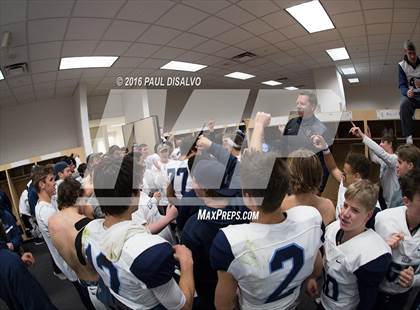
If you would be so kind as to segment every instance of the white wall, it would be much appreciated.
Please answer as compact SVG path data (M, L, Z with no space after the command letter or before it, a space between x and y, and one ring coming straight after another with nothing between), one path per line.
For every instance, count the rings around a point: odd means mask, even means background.
M90 120L94 120L104 118L120 117L125 115L122 107L121 100L113 100L113 103L105 108L106 104L107 104L108 96L88 96L88 111Z
M39 155L51 153L69 148L78 147L76 123L73 108L73 99L71 98L60 98L11 107L2 107L0 117L0 164L13 162Z
M399 109L400 101L400 92L397 85L393 84L388 85L374 86L350 85L346 85L345 88L346 101L347 105L347 110L364 109Z

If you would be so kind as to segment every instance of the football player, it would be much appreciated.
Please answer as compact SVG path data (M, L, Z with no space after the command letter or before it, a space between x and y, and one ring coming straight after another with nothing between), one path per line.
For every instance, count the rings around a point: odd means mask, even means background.
M385 241L374 231L366 228L366 223L373 214L378 194L378 188L368 180L360 180L349 186L345 194L345 200L339 219L326 227L324 246L325 255L323 260L324 270L324 282L319 309L335 310L340 309L344 310L359 309L373 309L380 283L384 277L391 260L391 250ZM317 292L316 280L309 280L307 292Z
M284 213L281 207L281 203L288 190L289 180L287 168L283 161L273 153L245 152L240 165L244 204L251 210L259 213L258 219L249 224L232 225L222 229L214 239L210 254L210 258L213 268L218 271L218 280L215 297L216 309L233 309L238 299L241 309L292 309L296 306L302 282L313 273L315 260L320 258L319 250L321 246L322 226L322 219L320 214L315 208L307 206L297 206Z
M102 210L105 214L105 219L98 219L91 222L86 226L83 236L83 244L87 258L94 267L114 297L118 307L134 309L150 309L162 307L169 309L191 309L194 289L192 253L184 246L177 246L173 248L168 242L158 235L152 235L146 227L131 220L132 213L138 208L139 192L138 185L141 181L142 176L141 169L133 166L132 157L126 156L121 160L111 159L105 160L95 168L93 176L94 191ZM181 272L179 286L173 278L177 259L179 263Z
M380 287L380 291L375 309L387 310L396 309L403 309L412 288L420 286L420 170L416 169L411 171L400 179L400 185L404 203L404 206L388 209L378 213L375 225L376 232L392 247L392 262L385 278Z

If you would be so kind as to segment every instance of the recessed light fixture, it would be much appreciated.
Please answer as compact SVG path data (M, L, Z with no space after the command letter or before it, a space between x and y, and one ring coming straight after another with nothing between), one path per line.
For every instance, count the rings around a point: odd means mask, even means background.
M192 72L196 72L208 66L204 65L185 62L175 61L170 61L170 62L161 67L160 69L171 70L185 71Z
M272 86L277 86L282 84L282 83L277 81L271 80L267 81L265 81L261 83L267 85Z
M0 71L0 80L3 80L4 78L4 77L1 70Z
M66 69L89 68L107 68L112 66L114 62L118 59L118 56L86 56L84 57L69 57L61 58L60 65L59 69L62 70Z
M294 86L290 86L288 87L284 87L284 89L293 91L294 90L298 90L298 88Z
M326 50L326 51L332 59L334 61L336 61L348 59L350 58L348 53L345 47L341 47L339 48L330 49Z
M335 28L330 18L325 10L319 1L315 0L315 1L308 2L287 8L286 7L286 11L290 14L310 33L322 31Z
M351 78L347 80L351 83L359 83L359 79L357 78Z
M349 75L356 74L356 72L353 66L349 67L342 67L341 70L344 75Z
M250 74L239 72L235 72L231 73L224 76L227 77L237 79L244 80L249 79L255 77L255 76Z

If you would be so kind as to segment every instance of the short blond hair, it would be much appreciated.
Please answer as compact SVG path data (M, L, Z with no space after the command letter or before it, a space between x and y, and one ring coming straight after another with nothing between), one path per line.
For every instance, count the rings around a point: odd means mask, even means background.
M369 211L372 211L375 207L377 203L378 197L379 188L377 185L366 179L361 179L350 185L345 193L345 199L351 200L355 201L364 207Z

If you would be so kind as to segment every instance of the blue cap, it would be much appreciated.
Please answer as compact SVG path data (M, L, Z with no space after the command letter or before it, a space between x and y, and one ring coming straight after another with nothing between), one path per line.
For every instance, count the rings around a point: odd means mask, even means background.
M65 161L59 161L61 162L57 162L54 166L54 174L57 175L58 175L59 172L63 172L63 170L69 166Z

